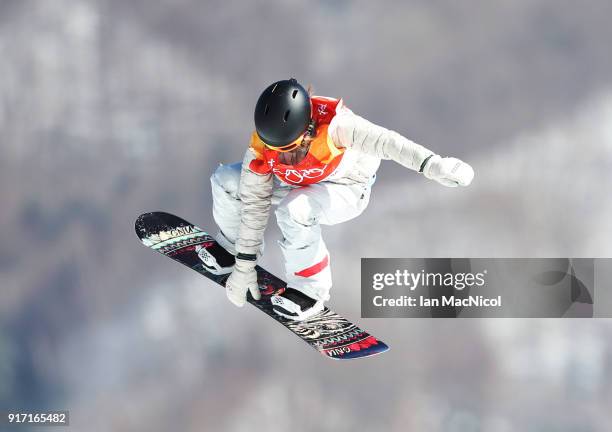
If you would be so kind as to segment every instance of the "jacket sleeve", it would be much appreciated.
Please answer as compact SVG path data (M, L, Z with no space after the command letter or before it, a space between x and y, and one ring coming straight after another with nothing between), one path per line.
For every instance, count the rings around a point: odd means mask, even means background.
M366 154L387 160L393 160L408 168L418 171L425 160L435 153L393 131L374 124L355 114L348 107L342 106L338 110L331 122L328 131L329 135L336 146L354 149Z
M238 194L242 202L241 217L241 221L236 242L236 250L238 253L251 254L258 254L262 245L271 205L273 182L272 173L262 174L254 172L250 167L251 162L256 158L253 148L249 148L246 153L242 165L240 183Z

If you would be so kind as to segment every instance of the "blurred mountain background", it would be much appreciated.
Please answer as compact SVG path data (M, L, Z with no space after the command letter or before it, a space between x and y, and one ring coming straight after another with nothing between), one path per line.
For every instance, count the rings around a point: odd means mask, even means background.
M239 2L112 0L0 0L0 409L70 409L72 431L250 430L521 431L590 432L610 430L612 398L612 326L609 320L463 320L359 319L360 257L600 257L611 256L612 104L612 2L548 0L366 2L344 0ZM234 309L218 287L141 247L132 229L135 218L142 212L162 209L213 230L209 176L218 164L240 161L247 145L255 99L268 83L291 76L313 85L317 94L340 97L357 113L445 155L460 157L475 166L476 178L470 189L446 189L391 162L383 162L368 210L357 220L324 230L334 263L333 308L382 338L393 348L377 358L339 364L322 358L253 308ZM282 275L277 227L271 223L264 266Z

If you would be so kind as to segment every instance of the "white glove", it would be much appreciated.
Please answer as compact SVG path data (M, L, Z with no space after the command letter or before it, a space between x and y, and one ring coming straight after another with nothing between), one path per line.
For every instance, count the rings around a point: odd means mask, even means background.
M245 304L247 291L248 289L255 300L259 300L261 297L257 281L257 273L255 269L256 261L237 259L234 268L234 269L226 282L226 294L229 300L238 307L241 307Z
M443 158L438 155L434 155L427 161L426 166L423 171L423 174L428 178L434 180L443 185L449 187L464 186L468 186L471 182L474 176L474 171L470 165L454 157L447 157Z

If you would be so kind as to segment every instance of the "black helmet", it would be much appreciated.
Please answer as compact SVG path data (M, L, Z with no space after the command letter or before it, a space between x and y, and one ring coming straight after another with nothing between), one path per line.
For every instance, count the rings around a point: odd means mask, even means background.
M258 100L255 109L254 118L256 131L260 139L269 147L280 150L288 147L307 130L311 119L311 104L309 94L295 79L291 78L273 83L263 91Z

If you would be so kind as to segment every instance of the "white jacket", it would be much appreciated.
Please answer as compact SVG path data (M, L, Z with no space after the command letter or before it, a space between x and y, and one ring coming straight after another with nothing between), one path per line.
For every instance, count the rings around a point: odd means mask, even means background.
M382 159L393 160L410 169L418 171L423 163L433 152L395 132L374 124L355 114L349 109L340 105L328 128L328 134L337 147L346 149L342 160L336 169L325 181L346 184L364 183L370 185ZM260 250L271 207L273 184L273 174L259 174L252 171L248 166L255 157L255 153L248 149L243 160L239 192L242 203L241 222L236 243L237 253L255 254Z

